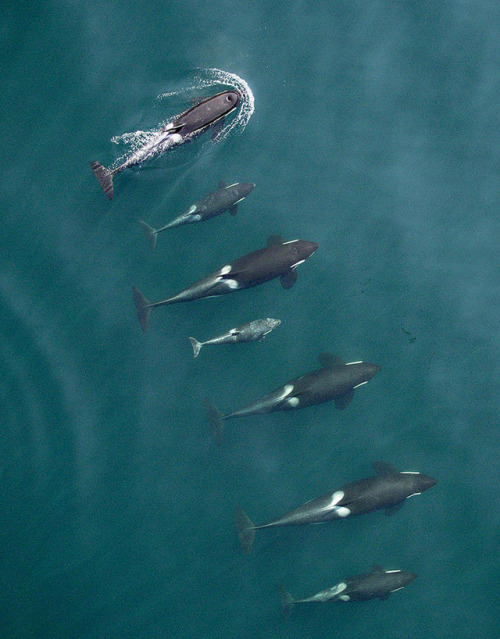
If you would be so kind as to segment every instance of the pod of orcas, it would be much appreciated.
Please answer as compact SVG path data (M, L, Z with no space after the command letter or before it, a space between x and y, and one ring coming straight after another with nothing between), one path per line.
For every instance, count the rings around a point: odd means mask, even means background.
M380 510L389 516L399 511L407 499L420 494L436 484L437 480L416 471L402 471L387 462L374 462L375 475L348 484L304 504L271 521L256 525L239 506L235 512L237 532L244 554L250 554L257 530L323 523ZM223 295L256 286L277 278L285 289L291 288L297 280L297 267L306 261L318 248L318 243L299 239L285 241L281 236L271 235L264 247L228 263L179 292L160 301L150 302L137 287L133 287L133 298L140 326L145 333L148 327L151 310L156 307ZM345 362L335 354L323 353L318 356L320 368L297 377L239 409L223 414L210 399L206 399L206 411L214 440L221 444L225 422L230 419L280 411L291 411L331 401L339 411L345 409L353 398L355 389L369 382L381 370L379 365L363 361ZM91 168L108 199L114 198L113 178L117 174L155 158L210 130L215 139L222 129L226 116L236 110L243 97L233 88L199 101L187 110L176 116L112 170L92 161ZM296 605L309 603L363 601L377 598L384 600L413 581L417 575L403 570L386 570L376 563L370 573L345 578L336 585L301 599L295 599L280 586L281 605L284 616L288 616ZM209 220L227 211L234 216L239 203L245 199L256 185L252 183L227 183L220 181L217 190L199 199L183 213L157 230L140 219L152 250L156 247L158 234L175 227ZM280 324L281 320L268 317L244 323L204 342L189 337L195 359L203 346L261 341Z

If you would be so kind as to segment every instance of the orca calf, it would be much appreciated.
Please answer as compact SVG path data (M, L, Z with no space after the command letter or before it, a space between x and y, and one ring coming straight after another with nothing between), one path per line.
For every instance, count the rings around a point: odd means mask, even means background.
M156 248L157 235L162 232L168 229L187 224L205 221L228 211L234 216L237 214L238 204L246 198L256 185L252 183L236 183L229 185L225 181L220 181L218 190L203 197L192 205L182 214L161 228L155 229L142 220L140 222L148 238L152 250Z
M420 494L436 484L437 480L420 473L411 471L400 471L390 463L376 461L373 465L376 472L374 476L345 485L335 491L312 500L276 519L261 525L255 525L241 508L236 509L236 523L240 542L245 553L249 554L257 529L324 523L336 519L343 519L349 516L364 514L383 508L388 516L396 513L403 505L407 498Z
M201 342L192 337L189 338L192 345L195 359L197 357L202 347L206 345L231 344L255 341L263 341L266 335L281 324L281 319L266 318L251 321L243 324L231 329L225 333L207 341Z
M364 601L377 598L385 601L391 593L402 589L414 580L418 576L413 573L401 570L385 570L382 566L375 564L370 573L349 577L332 587L319 592L309 597L301 599L295 599L281 586L281 605L284 616L288 616L292 611L294 605L306 603L320 603L332 601Z

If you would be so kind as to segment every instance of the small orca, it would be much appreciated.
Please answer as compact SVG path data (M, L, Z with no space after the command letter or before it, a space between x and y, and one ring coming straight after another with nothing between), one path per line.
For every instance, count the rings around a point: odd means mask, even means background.
M212 126L216 127L218 133L225 117L236 109L241 100L240 92L233 90L229 90L217 94L199 102L194 106L177 116L163 128L149 141L135 151L113 170L108 169L95 161L90 162L91 168L108 199L113 199L113 179L115 175L131 167L139 165L145 161L158 156L175 146L179 145L200 135Z
M286 242L279 236L271 236L266 247L248 254L226 265L173 296L154 303L149 302L137 288L133 286L133 296L140 325L143 331L147 330L151 309L156 307L195 300L207 297L219 296L255 286L279 277L283 288L290 288L295 282L297 278L296 268L312 255L319 248L317 243L297 239Z
M401 570L385 570L382 566L375 564L371 572L347 578L334 586L303 599L294 599L284 588L280 587L282 612L285 617L291 613L294 605L305 603L320 603L332 601L364 601L377 598L383 600L387 600L391 593L402 589L414 580L418 576L413 573Z
M177 226L204 221L217 216L228 210L233 217L237 214L238 204L246 198L256 185L252 183L235 183L230 185L223 181L220 181L218 190L203 197L190 206L186 211L166 225L156 230L141 219L140 222L148 238L152 250L154 250L156 245L157 235L163 231Z
M266 318L251 321L238 326L217 337L204 342L200 342L192 337L189 338L194 352L195 359L204 345L230 344L255 341L262 341L268 333L281 324L281 319Z
M240 542L245 553L249 554L255 535L255 531L264 528L324 523L336 519L342 519L352 515L360 515L384 508L387 515L395 514L403 505L407 498L420 494L436 484L437 480L418 472L400 471L391 464L383 462L375 462L373 466L377 475L345 485L333 492L312 500L293 510L281 517L265 524L255 525L241 508L236 508L236 523Z
M336 408L343 410L350 402L354 396L354 389L367 383L380 369L379 365L361 361L346 363L340 358L324 352L317 357L322 368L308 373L287 382L277 389L238 410L225 414L220 413L216 407L210 400L206 400L207 416L211 425L213 435L217 443L221 442L223 431L223 421L231 418L299 409L329 401L334 399Z

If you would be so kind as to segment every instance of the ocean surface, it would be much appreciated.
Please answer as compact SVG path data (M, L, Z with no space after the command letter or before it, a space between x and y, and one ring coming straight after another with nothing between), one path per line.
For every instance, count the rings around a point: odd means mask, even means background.
M355 639L494 638L500 636L499 576L500 216L500 5L493 0L349 1L56 1L23 3L5 1L0 22L2 175L0 219L0 559L0 638ZM316 497L371 474L378 459L437 478L439 483L389 518L382 511L324 525L258 531L250 557L242 554L233 520L238 504L259 524ZM216 143L207 134L156 163L116 176L114 200L107 200L88 166L92 159L111 166L125 150L110 138L151 129L189 107L189 100L221 91L230 78L247 83L247 118ZM299 268L296 286L284 291L277 280L233 295L155 309L146 335L139 328L130 287L137 286L152 300L163 299L236 258L264 246L270 234L319 242L317 253ZM381 370L342 412L329 403L307 409L229 421L221 447L213 443L203 401L209 396L223 412L230 411L314 368L320 352L380 364ZM298 606L286 621L280 610L279 585L301 598L371 569L374 563L419 574L414 582L385 601ZM217 188L218 181L257 183L237 213L164 232L153 253L137 219L159 227ZM262 343L206 347L195 360L187 337L205 340L243 322L269 315L283 321Z

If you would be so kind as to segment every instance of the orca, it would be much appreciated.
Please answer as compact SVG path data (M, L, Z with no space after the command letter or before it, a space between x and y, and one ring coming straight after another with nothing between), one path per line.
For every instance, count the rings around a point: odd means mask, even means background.
M414 580L418 575L407 571L399 570L387 570L376 563L370 573L346 578L339 583L327 589L321 591L309 597L295 600L284 588L280 586L282 612L285 617L289 615L295 605L307 603L321 603L333 601L365 601L373 599L387 600L391 593L402 589Z
M374 476L345 485L334 491L312 500L276 519L261 525L255 525L241 508L236 509L236 523L241 546L245 553L249 555L257 529L325 523L336 519L344 519L352 515L359 515L382 509L389 515L396 513L408 498L420 494L436 484L437 480L418 472L408 471L400 471L391 464L384 462L375 462L373 466L376 472Z
M250 321L231 329L225 333L207 341L201 342L192 337L189 338L192 345L195 359L197 357L202 347L206 345L231 344L255 341L263 341L266 335L281 324L281 320L272 318L267 318Z
M172 148L179 145L200 135L212 126L217 127L216 132L218 133L225 117L238 107L242 97L237 90L230 90L221 92L202 101L177 116L147 142L136 150L114 169L109 169L95 161L91 161L90 165L93 172L108 199L113 199L113 179L115 175L127 169L159 156Z
M146 234L150 244L151 250L155 249L158 234L168 229L187 224L205 221L229 211L232 216L236 216L238 209L238 204L246 198L256 185L253 183L238 183L228 184L224 181L220 181L218 190L207 195L201 198L193 204L183 213L170 222L158 229L152 227L142 220L140 222Z
M273 412L295 410L334 400L336 407L341 410L345 409L354 396L354 390L368 382L380 369L379 365L361 361L347 363L337 356L322 352L318 357L321 368L302 375L287 382L282 386L241 408L223 415L211 400L206 399L206 408L213 435L217 443L221 443L223 432L223 422L229 419Z
M144 333L147 329L151 310L160 306L229 294L235 291L253 287L279 277L283 288L290 288L295 282L297 278L296 268L313 254L319 248L317 243L297 239L285 242L280 236L271 236L266 247L248 254L226 265L173 296L151 304L138 288L133 287L133 297L140 325Z

